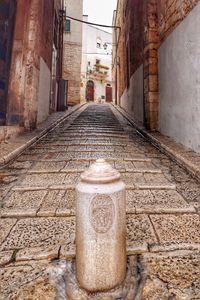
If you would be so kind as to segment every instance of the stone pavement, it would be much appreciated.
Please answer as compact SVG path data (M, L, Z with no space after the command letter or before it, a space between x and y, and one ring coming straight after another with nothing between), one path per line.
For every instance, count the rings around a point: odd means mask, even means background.
M169 137L160 133L160 132L155 131L153 132L146 129L143 124L139 124L135 122L135 121L131 116L131 115L121 108L119 106L115 105L115 107L143 136L152 144L161 151L166 154L179 164L182 167L200 182L200 153L198 153L189 148L186 147L179 143L178 143Z
M79 109L36 144L27 150L13 162L0 171L0 266L0 299L27 299L66 299L63 295L64 286L63 277L59 277L65 267L64 260L75 258L75 231L74 188L80 177L80 173L98 158L104 158L120 171L127 186L127 251L130 260L136 257L137 261L137 284L133 299L165 300L170 299L181 300L200 299L200 184L176 164L146 141L112 106L90 104Z

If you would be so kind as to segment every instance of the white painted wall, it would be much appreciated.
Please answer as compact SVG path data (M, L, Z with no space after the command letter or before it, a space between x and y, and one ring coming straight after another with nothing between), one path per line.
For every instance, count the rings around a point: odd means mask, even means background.
M197 5L183 21L170 35L162 45L159 50L159 78L160 100L160 132L167 135L186 146L200 153L200 2Z
M136 122L144 124L143 123L144 119L143 106L143 65L141 65L132 76L130 80L130 84L129 89L125 89L125 90L120 100L120 106L124 109L133 117Z
M42 58L40 58L40 70L39 83L38 102L38 106L37 123L39 123L45 120L49 114L50 98L50 89L51 73L48 67Z
M65 32L64 35L64 43L67 42L82 44L82 23L74 20L71 20L71 32L69 33ZM69 16L82 20L83 4L83 0L65 0L65 4L66 12L67 16Z

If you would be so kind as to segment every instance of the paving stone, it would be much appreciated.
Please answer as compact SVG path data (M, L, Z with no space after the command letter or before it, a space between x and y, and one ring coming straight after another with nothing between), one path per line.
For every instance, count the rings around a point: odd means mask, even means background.
M149 219L147 215L139 215L133 214L131 215L127 215L127 245L129 253L133 252L134 254L135 252L135 247L143 249L146 243L151 244L155 243L157 241L153 228Z
M177 185L177 189L183 196L183 197L189 201L195 201L195 199L199 198L200 200L200 186L199 184L189 183L185 183L183 184L179 184Z
M13 175L7 176L9 175L4 174L0 174L0 184L3 185L4 185L15 182L16 180L17 182L18 177Z
M114 165L117 170L125 172L125 163L122 159L121 161L115 161Z
M69 173L67 174L66 175L66 176L63 182L63 184L72 185L74 185L75 186L78 182L80 179L80 173Z
M35 300L45 300L56 299L56 292L54 283L50 281L48 273L48 263L44 262L39 263L31 262L25 262L20 264L13 264L0 269L0 279L1 277L0 285L0 299L5 300L30 300L28 299Z
M199 215L195 214L190 214L172 215L169 214L165 215L154 215L150 216L151 219L158 236L161 243L166 242L177 243L175 242L192 243L200 243L200 222Z
M92 157L92 153L90 152L68 152L66 153L59 153L58 158L64 160L81 159L79 160L87 159L91 159Z
M13 251L0 251L0 267L2 267L4 265L9 264L7 263L11 262L13 255Z
M191 212L195 212L195 208L187 203L180 194L175 191L171 190L160 191L158 190L129 190L126 192L127 202L127 208L128 212L132 212L135 208L136 213L170 213Z
M67 189L69 190L57 190L49 191L44 202L41 207L38 213L36 214L39 216L53 216L57 215L62 216L65 211L65 215L69 215L74 214L75 191L73 190Z
M21 161L16 161L12 163L9 165L9 168L18 169L29 169L31 167L32 163L31 161L25 161L19 162Z
M69 146L68 149L69 152L78 151L90 151L87 146L87 145L83 146Z
M17 219L12 219L6 218L8 219L0 219L0 244L5 240L12 228L15 224L17 221Z
M140 186L144 185L144 186L146 185L146 181L144 177L143 173L122 173L122 179L128 187L129 186L134 186L138 185Z
M139 169L146 170L153 170L158 169L153 163L149 161L145 162L146 161L140 162L134 161L136 162L133 162L135 168L141 170Z
M0 187L0 204L6 195L8 191L9 190L5 190L4 188L1 189Z
M29 173L34 172L38 172L36 171L42 172L46 172L47 174L48 170L50 172L58 172L67 164L64 162L56 162L52 161L54 162L39 162L35 163L31 169L30 168Z
M138 208L145 206L145 204L149 206L153 206L154 204L154 198L150 190L127 190L126 193L126 201L127 209L128 213L135 213L137 208L137 212L138 212Z
M115 150L117 149L112 146L106 145L108 146L99 146L93 145L95 146L87 146L87 151L96 152L112 152L117 151Z
M124 161L124 164L126 172L129 170L133 171L135 168L134 163L131 161Z
M54 246L48 247L43 247L27 248L19 250L16 255L16 261L21 261L38 260L50 260L57 259L59 255L59 252L60 246L58 245Z
M69 161L63 169L62 171L69 171L67 172L74 171L79 171L79 172L83 171L88 168L90 163L88 162L90 161L82 160L83 161L79 160L72 160L74 161Z
M64 245L70 243L70 236L74 231L75 221L73 217L65 218L56 218L51 217L47 218L31 218L23 219L19 220L12 230L2 246L2 250L23 249L23 248L34 247L50 246L59 245Z
M65 178L65 174L60 174L60 173L58 174L36 174L26 175L26 177L22 180L21 185L22 186L27 187L33 187L38 186L36 187L48 186L58 184L62 184Z
M62 245L60 250L60 254L59 258L61 259L64 259L75 258L75 254L76 250L75 245L75 234L73 235L71 235L71 240L73 241L68 244L63 246Z
M145 271L142 275L142 280L143 284L142 291L140 295L140 299L149 299L153 300L164 299L190 300L199 299L200 293L200 252L195 253L190 251L179 251L175 252L171 252L162 254L157 253L155 254L143 254L141 261L141 268Z
M55 153L57 152L50 152L52 153L47 153L43 155L41 155L40 159L36 160L38 161L43 159L44 160L57 160L59 156L59 152Z
M35 216L37 211L39 208L46 194L46 191L42 190L43 191L15 191L10 194L4 202L3 207L0 211L0 214L3 216Z
M70 214L74 213L75 207L75 191L73 190L67 190L65 193L64 198L63 196L61 200L58 204L57 208L56 215L60 214L61 215L64 210L66 210L71 213Z
M155 185L157 186L162 185L162 186L166 185L166 186L171 184L166 178L163 174L144 174L144 177L148 186L153 185L151 186Z
M18 157L17 162L25 162L30 161L28 162L37 161L42 157L42 154L32 154L34 155L28 154L22 154L22 155Z

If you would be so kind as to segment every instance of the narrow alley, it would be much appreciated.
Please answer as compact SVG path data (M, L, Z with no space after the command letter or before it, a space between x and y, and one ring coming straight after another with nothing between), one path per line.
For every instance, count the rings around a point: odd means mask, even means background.
M138 265L136 277L137 281L134 293L129 299L200 299L200 257L199 253L200 227L199 213L200 189L200 184L174 162L144 139L130 123L110 104L85 104L67 118L38 142L23 153L15 160L0 170L0 197L1 201L0 218L0 263L2 267L0 271L0 299L4 300L11 299L67 299L57 295L61 292L49 278L49 269L60 259L75 259L75 195L74 188L80 177L80 173L98 158L106 159L112 166L119 170L126 185L127 217L127 253L130 260L136 256ZM77 296L76 300L85 299Z

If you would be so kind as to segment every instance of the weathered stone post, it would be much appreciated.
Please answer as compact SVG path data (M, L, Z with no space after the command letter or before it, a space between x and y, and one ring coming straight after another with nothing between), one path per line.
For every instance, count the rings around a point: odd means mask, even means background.
M101 159L96 161L92 166L81 175L81 180L76 189L76 270L78 282L83 289L90 292L107 291L121 284L125 278L126 272L126 216L125 193L125 185L120 179L120 173L111 167L112 166Z

